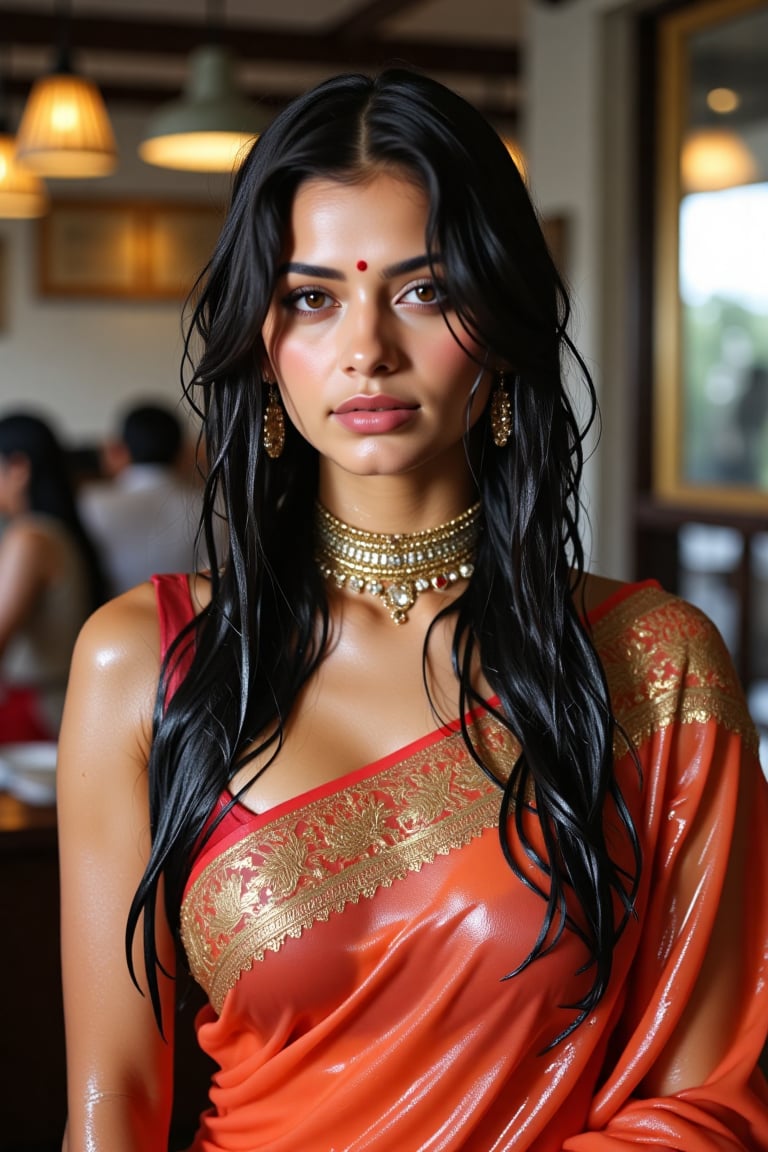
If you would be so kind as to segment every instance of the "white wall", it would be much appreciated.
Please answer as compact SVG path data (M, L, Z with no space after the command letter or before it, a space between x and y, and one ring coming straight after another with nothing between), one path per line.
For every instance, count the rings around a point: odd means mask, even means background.
M590 567L607 575L625 578L629 573L629 503L634 464L629 361L632 349L627 324L632 220L633 70L629 32L632 9L639 6L626 0L574 0L554 8L535 0L529 0L527 10L528 35L526 142L534 197L543 215L564 215L567 226L567 276L575 304L572 334L597 386L602 415L602 436L585 472L585 497L591 524Z
M0 330L0 411L23 404L49 415L65 439L76 444L113 432L116 413L134 397L158 396L175 403L180 397L179 369L181 354L181 302L116 301L40 296L36 285L38 222L0 220L0 241L4 257L0 286L3 303ZM112 177L91 181L51 181L51 194L70 197L189 199L220 204L226 199L229 177L173 173L147 166L137 158L136 149L145 115L124 113L112 117L120 152L120 168Z

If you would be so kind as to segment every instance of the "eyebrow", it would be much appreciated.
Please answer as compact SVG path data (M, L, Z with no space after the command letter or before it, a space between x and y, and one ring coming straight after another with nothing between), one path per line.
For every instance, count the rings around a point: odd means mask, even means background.
M278 267L278 275L282 276L290 273L321 279L326 279L343 281L347 278L340 270L326 266L309 264L298 262L287 262ZM383 279L390 279L429 266L429 258L427 254L422 254L384 267L381 274ZM440 257L437 253L433 260L434 265L440 262Z

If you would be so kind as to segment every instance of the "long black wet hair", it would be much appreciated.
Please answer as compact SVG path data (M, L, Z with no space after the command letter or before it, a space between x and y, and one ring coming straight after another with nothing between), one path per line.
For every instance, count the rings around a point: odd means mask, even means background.
M187 340L188 392L201 413L209 460L202 526L211 565L211 603L171 647L158 695L149 771L152 855L128 919L126 945L130 965L131 944L142 914L148 987L159 1017L158 962L153 926L161 876L164 880L167 918L178 940L181 896L196 844L223 789L242 765L242 749L253 742L267 769L281 742L286 718L326 652L331 630L326 594L311 551L317 465L315 452L288 423L284 452L278 460L266 458L261 439L267 395L262 327L273 295L293 199L298 186L312 177L358 183L383 170L412 178L428 195L427 254L437 264L456 337L484 348L483 362L510 367L513 432L506 450L490 447L487 411L472 434L486 438L476 469L484 522L474 574L462 594L445 610L456 618L453 650L462 713L479 701L469 673L478 653L485 678L499 698L498 718L517 738L524 752L504 789L498 833L510 867L543 898L543 920L526 965L552 947L566 929L584 940L591 986L573 1001L568 1033L590 1012L607 988L616 940L632 909L641 867L636 833L613 774L614 724L604 674L573 597L585 563L580 533L579 485L583 466L583 436L564 385L564 360L574 363L587 395L589 425L597 414L593 384L567 333L569 302L523 181L498 134L473 107L437 82L408 70L391 69L374 78L350 74L326 81L288 106L256 142L235 179L230 209L192 311ZM604 828L607 804L624 835L623 866L609 855ZM523 813L532 794L543 837L544 855L527 834ZM192 661L175 693L168 692L169 670L181 657ZM229 550L217 554L215 520L225 516ZM536 866L536 881L513 854L514 837ZM469 752L485 767L466 730Z
M93 610L105 600L105 587L102 569L96 550L82 523L78 512L71 475L63 445L49 423L37 414L24 411L13 411L0 418L0 456L8 458L18 455L25 457L29 465L29 481L27 493L27 505L30 512L45 515L59 521L71 534L81 554L87 576L90 605Z

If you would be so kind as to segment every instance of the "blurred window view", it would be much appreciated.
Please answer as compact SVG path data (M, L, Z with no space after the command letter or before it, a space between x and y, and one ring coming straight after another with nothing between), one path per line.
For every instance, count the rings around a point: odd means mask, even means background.
M689 86L680 167L679 263L681 312L682 424L680 478L683 483L768 489L768 83L768 7L696 31L689 39Z

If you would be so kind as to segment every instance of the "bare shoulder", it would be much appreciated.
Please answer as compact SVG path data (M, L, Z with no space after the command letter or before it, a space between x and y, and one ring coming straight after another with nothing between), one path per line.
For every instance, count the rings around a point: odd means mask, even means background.
M40 518L23 515L11 520L0 538L0 548L7 555L19 556L26 561L47 557L55 553L60 545L60 540Z
M115 668L149 663L157 667L159 659L159 624L154 591L151 583L144 583L110 600L91 615L81 630L77 646L77 656L80 660L93 661L96 667L108 673Z
M124 747L131 745L135 751L148 749L151 736L152 717L160 669L160 633L153 586L147 582L104 604L87 620L80 633L72 660L62 731L61 743L66 748L74 739L81 747L87 739L94 747L122 741Z

